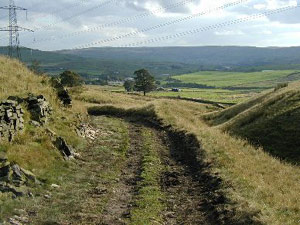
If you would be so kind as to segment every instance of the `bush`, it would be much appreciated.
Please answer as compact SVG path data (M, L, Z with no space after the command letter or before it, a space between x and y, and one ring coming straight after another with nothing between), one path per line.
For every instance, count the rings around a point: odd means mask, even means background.
M288 83L279 83L281 84L277 84L277 86L276 86L274 91L276 91L286 87L288 87Z
M83 84L83 80L80 76L80 75L72 71L65 71L61 74L60 75L61 83L63 86L72 87L81 86Z

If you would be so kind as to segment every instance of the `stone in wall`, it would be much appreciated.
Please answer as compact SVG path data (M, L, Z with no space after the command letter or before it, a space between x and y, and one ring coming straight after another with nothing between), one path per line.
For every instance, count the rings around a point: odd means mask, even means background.
M0 140L4 138L9 140L7 141L12 141L13 138L16 133L24 129L24 120L23 118L24 112L22 108L18 103L18 102L11 100L8 100L0 102Z
M43 95L38 95L40 96L30 96L24 100L26 101L28 105L28 109L31 114L31 119L34 121L36 121L42 124L44 124L48 121L47 120L52 113L52 109L49 103L48 103Z

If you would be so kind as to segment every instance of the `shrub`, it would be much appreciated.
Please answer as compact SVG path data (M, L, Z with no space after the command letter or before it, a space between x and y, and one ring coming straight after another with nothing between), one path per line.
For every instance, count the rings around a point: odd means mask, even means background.
M83 80L80 76L80 75L72 71L64 71L61 75L60 73L61 84L68 87L72 87L81 86L83 84Z
M288 83L279 83L281 84L277 84L277 86L276 86L274 91L276 91L286 87L288 87Z

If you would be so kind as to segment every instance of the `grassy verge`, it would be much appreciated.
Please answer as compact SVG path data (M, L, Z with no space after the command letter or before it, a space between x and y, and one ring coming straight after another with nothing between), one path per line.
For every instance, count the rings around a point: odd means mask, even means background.
M161 190L160 182L160 178L161 174L164 169L158 152L158 148L154 141L154 135L151 130L143 129L143 136L144 142L143 147L144 155L142 169L143 170L141 176L142 180L139 184L139 191L135 202L136 206L131 213L131 219L130 224L135 225L140 225L163 224L162 212L165 208L163 201L165 197L163 192Z

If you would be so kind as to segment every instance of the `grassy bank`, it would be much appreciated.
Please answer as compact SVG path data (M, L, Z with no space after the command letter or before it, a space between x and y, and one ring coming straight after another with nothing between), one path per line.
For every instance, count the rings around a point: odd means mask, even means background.
M45 188L53 183L59 183L59 179L67 173L69 168L68 164L63 158L61 154L53 144L48 132L46 130L47 127L58 135L66 139L68 143L72 146L79 152L85 147L86 142L76 135L75 128L79 122L78 114L82 112L79 107L76 109L67 109L62 106L57 99L56 93L49 84L48 77L35 75L23 65L17 61L0 56L0 80L1 84L0 89L0 100L6 100L9 96L28 97L29 94L38 95L44 95L47 100L53 109L53 113L49 119L49 121L45 127L35 127L29 123L30 119L30 115L26 108L26 104L21 104L25 112L25 127L24 131L17 134L11 144L2 138L0 145L0 153L6 156L10 162L16 163L21 167L34 173L38 179L43 181L42 186L38 185L34 194L39 195ZM27 199L21 200L11 200L10 194L4 193L0 193L0 222L3 218L14 214L14 210L27 204L26 201L31 202Z
M203 117L210 125L218 125L223 130L231 134L248 140L255 146L262 146L264 150L274 156L295 164L299 164L300 160L300 145L298 137L300 133L299 127L295 121L299 121L299 106L300 108L299 98L300 94L299 89L299 83L295 83L287 87L274 91L270 91L250 100L223 111L206 115Z

